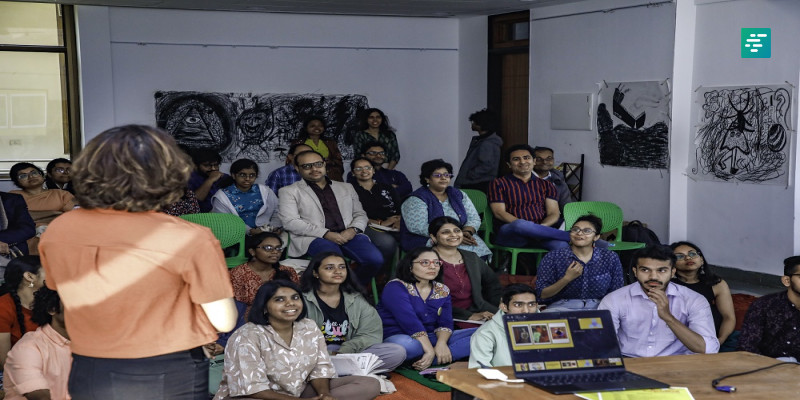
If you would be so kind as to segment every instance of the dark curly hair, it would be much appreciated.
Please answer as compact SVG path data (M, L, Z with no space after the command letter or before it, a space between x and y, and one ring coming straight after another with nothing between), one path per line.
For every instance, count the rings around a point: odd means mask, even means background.
M46 287L41 287L34 295L34 300L32 310L32 315L31 320L38 325L41 326L51 323L52 318L51 312L57 314L62 311L60 298L57 292Z
M22 163L17 163L12 166L9 172L10 177L13 183L19 188L23 188L20 183L18 176L21 170L32 168L36 169L44 178L45 174L41 168L31 163L25 162L20 162Z

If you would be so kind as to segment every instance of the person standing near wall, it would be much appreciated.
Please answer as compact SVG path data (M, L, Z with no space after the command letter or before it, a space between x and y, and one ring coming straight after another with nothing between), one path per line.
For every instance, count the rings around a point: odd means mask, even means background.
M499 122L495 114L487 109L483 109L470 115L471 127L478 135L473 137L465 157L458 172L455 182L454 187L461 189L477 189L487 194L490 184L497 176L501 155L502 139L497 132L499 128Z

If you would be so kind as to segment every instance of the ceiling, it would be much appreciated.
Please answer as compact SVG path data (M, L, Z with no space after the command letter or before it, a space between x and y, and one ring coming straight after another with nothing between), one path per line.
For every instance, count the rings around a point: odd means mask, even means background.
M28 1L80 5L93 5L150 8L234 11L302 13L319 14L364 15L423 17L451 17L475 15L490 15L525 10L535 7L539 7L576 2L586 0L116 0L112 1L106 0L22 0Z

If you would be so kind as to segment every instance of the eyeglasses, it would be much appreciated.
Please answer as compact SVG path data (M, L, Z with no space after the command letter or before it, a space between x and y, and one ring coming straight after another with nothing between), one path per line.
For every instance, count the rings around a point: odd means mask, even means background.
M324 166L326 162L322 161L317 161L317 162L302 164L300 166L301 169L306 170L310 170L313 168L320 168Z
M442 265L442 261L437 259L433 260L416 260L412 262L415 263L419 264L423 267L429 268L430 267L439 267Z
M22 173L17 175L18 180L24 180L35 177L41 177L42 173L37 170L35 170L28 173Z
M583 233L583 234L587 235L591 235L595 233L596 233L596 231L590 228L584 228L582 229L578 227L572 227L569 232L575 234Z
M241 179L255 179L257 176L257 174L253 173L248 174L244 173L240 173L236 174L236 176Z
M369 171L373 170L373 167L371 166L366 166L362 167L357 167L353 168L353 171L358 172L365 171Z
M342 270L346 270L347 266L344 264L337 265L331 264L327 264L329 265L320 266L320 269L327 271Z
M446 178L450 179L454 177L454 174L448 173L433 173L431 176L434 178Z
M687 258L691 258L692 259L697 257L701 254L695 251L690 251L686 254L679 253L675 253L676 259L680 261L681 260L683 260Z
M67 174L71 173L71 168L67 168L57 167L58 168L54 168L54 171L61 174Z
M554 157L550 156L546 158L538 157L534 157L534 160L538 162L546 162L550 163L554 162Z
M364 154L371 156L380 155L382 156L386 154L386 152L384 151L368 151Z
M282 252L284 249L284 247L278 246L266 245L264 246L259 246L259 248L260 248L267 252Z

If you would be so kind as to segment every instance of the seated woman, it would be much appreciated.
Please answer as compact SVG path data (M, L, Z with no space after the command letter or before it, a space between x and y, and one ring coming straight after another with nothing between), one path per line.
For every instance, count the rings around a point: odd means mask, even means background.
M452 301L452 314L455 319L478 321L486 321L492 318L498 309L502 288L497 277L484 260L480 259L475 253L459 249L463 239L461 224L456 220L447 216L442 216L431 221L429 225L429 232L433 245L433 250L437 252L442 261L443 283L449 288ZM476 327L475 324L456 322L457 327L464 328Z
M279 231L282 225L278 213L278 198L269 187L255 183L259 172L257 163L248 159L238 159L231 165L230 174L234 182L223 187L212 197L212 212L234 214L240 216L247 226L247 235L253 235L262 232Z
M380 392L379 382L371 377L353 376L337 378L327 350L324 337L314 321L305 318L307 312L302 296L294 283L284 280L274 280L266 283L258 290L248 317L249 322L234 332L226 347L223 378L214 400L242 397L268 399L313 398L323 400L345 399L366 400L375 398Z
M589 309L596 309L601 299L607 294L623 286L624 282L622 267L618 255L612 251L594 246L600 236L603 221L593 215L585 215L578 218L570 230L570 240L569 247L553 250L546 254L538 268L538 275L536 285L537 297L540 303L548 304L546 311L563 311Z
M401 364L406 358L405 348L393 343L382 343L383 327L380 317L374 307L360 294L358 284L354 279L345 259L337 253L326 252L315 255L311 260L301 279L301 286L308 308L308 318L313 319L322 330L330 354L345 353L373 353L384 363L379 370L391 371Z
M35 292L44 286L45 274L38 256L23 256L11 260L6 267L3 286L0 288L0 292L4 293L0 298L0 370L5 364L8 352L20 339L25 333L36 330L38 325L32 321L32 306Z
M45 170L47 175L45 181L45 187L48 189L60 189L68 191L74 195L74 190L71 181L71 170L72 162L65 158L57 158L50 161L47 165Z
M0 218L0 266L5 266L8 262L8 258L13 246L25 255L29 254L27 241L35 236L36 232L35 224L29 213L24 199L21 195L3 192L0 192L0 215L4 215L6 218Z
M28 207L28 210L36 225L37 236L28 240L29 254L38 254L38 246L39 238L51 221L63 213L71 210L75 207L74 196L69 192L58 189L48 189L44 187L44 172L38 167L30 163L22 162L12 166L9 173L14 184L21 189L9 192L22 195Z
M40 326L36 330L24 335L8 354L3 377L3 384L6 400L44 399L68 399L68 379L71 368L72 358L69 343L69 336L66 329L63 310L58 293L44 286L35 293L32 314L32 320Z
M356 158L351 163L351 170L356 181L353 186L368 217L370 224L384 226L387 230L368 226L364 232L381 252L387 266L393 259L398 246L396 230L399 230L401 217L399 209L400 201L393 187L373 180L374 170L370 161L365 158Z
M702 250L696 245L687 241L679 241L670 245L677 259L675 266L677 270L672 282L685 286L704 296L710 304L718 339L721 345L725 342L735 329L736 321L734 306L729 286L726 281L713 273L706 261Z
M258 290L263 284L269 281L279 279L289 280L297 284L301 281L293 268L281 266L279 262L284 248L282 240L279 235L271 232L262 232L247 238L246 243L247 251L250 256L248 262L233 268L230 272L235 301L243 303L247 306L245 316L249 311Z
M470 337L475 328L453 331L452 306L449 290L445 285L437 281L441 276L441 261L435 251L424 246L408 252L398 264L397 279L392 280L386 284L377 308L383 323L383 336L385 342L396 343L406 348L406 360L414 361L412 365L416 370L425 370L433 364L446 364L469 356Z
M426 245L428 239L428 226L431 220L444 215L449 216L459 221L463 226L463 243L459 248L476 253L481 257L488 260L492 253L481 239L476 235L477 229L481 224L480 216L468 196L463 192L450 186L452 176L452 165L440 159L424 162L421 167L420 182L422 187L414 191L401 206L402 216L400 239L401 248L405 251Z
M394 128L390 126L388 117L379 109L375 108L368 108L361 115L361 130L354 135L353 140L353 148L354 154L362 154L365 149L366 144L373 141L377 141L381 143L386 153L386 157L385 161L388 169L394 169L399 161L400 157L399 148Z
M291 143L300 143L305 144L321 155L326 163L327 175L329 179L337 181L343 181L343 176L344 170L343 163L343 159L335 139L322 139L326 126L323 116L310 116L304 122L302 129L297 139Z

